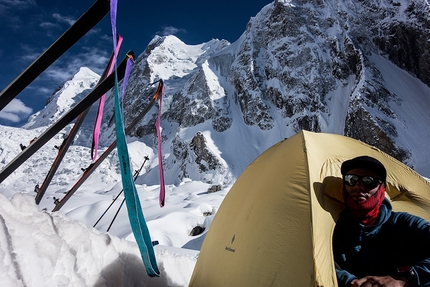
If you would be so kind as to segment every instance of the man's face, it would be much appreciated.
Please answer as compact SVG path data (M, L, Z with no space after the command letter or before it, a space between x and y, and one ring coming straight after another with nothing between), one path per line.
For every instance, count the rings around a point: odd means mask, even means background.
M378 190L381 184L378 175L374 172L369 170L363 169L352 169L345 174L345 178L344 185L346 191L353 200L359 203L361 203L365 201L375 194ZM348 182L346 178L350 179Z

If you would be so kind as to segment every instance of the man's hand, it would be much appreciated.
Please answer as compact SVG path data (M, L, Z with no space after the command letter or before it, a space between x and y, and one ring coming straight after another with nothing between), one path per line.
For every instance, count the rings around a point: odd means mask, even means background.
M362 278L353 280L351 283L351 287L369 287L373 286L384 287L407 287L409 286L409 282L405 279L401 278L402 279L395 279L390 276L367 276Z

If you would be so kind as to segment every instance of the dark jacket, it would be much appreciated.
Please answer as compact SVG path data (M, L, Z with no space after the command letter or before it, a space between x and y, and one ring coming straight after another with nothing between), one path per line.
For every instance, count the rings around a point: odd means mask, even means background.
M333 245L334 259L336 263L336 272L339 286L350 286L350 282L356 278L361 278L369 275L376 276L387 276L398 277L397 268L406 266L410 266L416 275L415 282L411 282L411 286L430 286L430 224L421 218L404 212L393 212L389 200L385 199L380 209L380 213L375 224L367 227L354 221L343 211L336 224L333 236Z

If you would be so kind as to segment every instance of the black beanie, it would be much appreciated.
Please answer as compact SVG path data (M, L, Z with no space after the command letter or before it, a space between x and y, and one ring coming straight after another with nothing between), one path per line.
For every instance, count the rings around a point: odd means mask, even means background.
M384 182L386 181L386 170L382 163L376 159L372 157L366 156L360 156L346 161L342 163L341 170L341 172L343 176L349 171L357 168L370 170L376 173L381 181Z

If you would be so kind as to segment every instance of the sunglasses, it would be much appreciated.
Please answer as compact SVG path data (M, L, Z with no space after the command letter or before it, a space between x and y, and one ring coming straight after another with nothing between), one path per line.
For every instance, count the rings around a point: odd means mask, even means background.
M372 176L360 176L353 174L348 174L344 176L344 183L349 186L354 186L359 182L357 181L361 181L364 187L370 189L372 189L376 187L380 184L382 183L379 179Z

